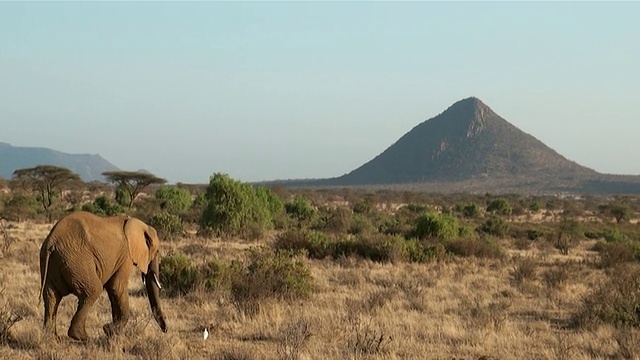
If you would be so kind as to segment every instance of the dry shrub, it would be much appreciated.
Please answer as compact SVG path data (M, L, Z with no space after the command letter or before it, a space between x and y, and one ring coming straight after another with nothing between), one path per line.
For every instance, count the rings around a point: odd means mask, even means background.
M556 332L554 338L553 351L556 359L562 360L567 359L573 359L574 357L572 354L574 353L576 346L575 341L571 338L569 334L561 332Z
M0 257L8 257L11 245L15 242L16 239L14 237L10 236L8 231L9 227L4 225L4 218L0 218Z
M503 253L498 243L490 239L461 238L454 240L448 241L445 245L447 251L455 255L465 257L488 258L503 258Z
M618 346L618 354L621 358L626 359L636 359L640 358L640 337L639 330L629 326L620 326L615 329L613 337L615 341Z
M53 350L43 350L39 352L38 352L35 357L36 360L64 360L66 356L59 354L57 352Z
M603 323L615 325L620 324L632 326L640 326L640 285L640 269L637 265L623 264L616 267L608 271L608 279L604 281L597 287L583 297L579 309L572 315L572 321L575 326L590 327Z
M288 300L307 298L311 293L312 276L307 264L289 251L275 251L267 247L262 248L251 250L248 264L243 265L236 262L231 265L231 300L236 309L242 313L251 317L258 314L261 301L269 299Z
M300 354L312 335L310 321L306 319L299 319L286 324L280 328L278 336L278 343L277 352L279 359L288 360L299 360Z
M228 348L223 350L212 359L217 360L253 360L258 357L252 355L248 350L237 347Z
M511 301L504 299L490 302L486 304L478 297L468 298L462 300L461 308L463 313L463 317L469 320L471 324L476 328L483 329L497 330L503 328L508 316L508 310L511 306Z
M383 330L372 324L371 318L363 319L359 316L354 314L347 317L348 337L346 344L346 353L356 358L373 355L381 355L388 352L388 346L391 341L391 337Z
M526 282L535 280L537 274L537 270L538 264L533 258L529 257L516 257L515 260L516 264L514 268L511 273L512 278L516 284L521 285Z
M0 345L5 345L14 340L11 333L11 329L15 324L24 319L24 314L20 311L16 311L6 299L5 301L4 288L0 289Z
M613 242L601 244L600 253L600 260L599 265L603 268L610 268L623 263L633 262L635 259L635 250L631 243L623 241L616 241Z
M397 293L397 290L393 289L381 289L383 290L378 290L370 294L365 301L365 305L370 311L374 311L382 307L393 300Z
M528 250L531 246L532 241L527 238L521 237L519 237L515 239L514 244L515 248L519 250Z
M561 289L569 278L569 267L565 264L561 264L561 265L548 269L542 273L542 280L545 286L549 290L554 290Z
M139 359L146 360L176 359L178 358L176 354L174 354L174 348L175 344L173 343L171 338L164 336L157 337L153 336L145 339L141 339L131 348L130 353Z

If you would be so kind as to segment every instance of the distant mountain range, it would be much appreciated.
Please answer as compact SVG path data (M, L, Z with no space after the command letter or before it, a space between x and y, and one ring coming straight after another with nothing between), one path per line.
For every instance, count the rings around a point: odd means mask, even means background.
M285 186L362 186L432 191L461 192L507 192L636 192L640 193L640 177L602 174L567 159L534 137L522 131L498 115L479 99L472 97L456 102L439 115L417 125L379 155L351 172L335 178L323 179L278 181Z
M83 181L103 181L105 180L101 174L106 171L116 171L120 169L106 160L99 155L81 154L70 154L46 148L32 147L18 147L5 143L0 142L0 178L10 179L13 173L16 169L33 167L39 165L53 165L67 168L78 174Z

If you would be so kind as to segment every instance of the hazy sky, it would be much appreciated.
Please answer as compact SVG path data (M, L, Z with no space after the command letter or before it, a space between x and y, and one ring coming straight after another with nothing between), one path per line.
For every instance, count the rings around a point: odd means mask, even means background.
M101 3L79 2L51 3L1 3L0 8L0 141L19 146L42 146L72 153L97 153L124 170L146 169L171 181L206 183L212 173L223 172L242 181L341 176L376 156L416 125L442 112L455 101L475 95L505 119L575 162L602 172L640 175L640 3L472 2L320 2L264 3L173 2Z

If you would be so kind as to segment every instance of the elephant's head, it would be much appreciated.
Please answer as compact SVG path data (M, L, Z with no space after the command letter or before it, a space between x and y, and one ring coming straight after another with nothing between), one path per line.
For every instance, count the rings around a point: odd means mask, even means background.
M124 230L128 243L129 253L130 257L134 264L142 273L150 305L155 319L164 333L168 330L165 319L160 306L159 297L159 291L161 287L159 280L159 256L160 242L156 230L152 227L137 219L132 218L125 220Z

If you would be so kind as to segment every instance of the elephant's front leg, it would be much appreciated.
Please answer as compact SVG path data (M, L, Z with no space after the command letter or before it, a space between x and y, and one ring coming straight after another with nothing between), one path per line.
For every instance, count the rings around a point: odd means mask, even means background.
M74 339L84 341L88 340L88 335L85 327L87 315L99 297L101 292L101 288L91 289L87 294L79 294L78 308L75 315L73 316L70 327L68 331L68 336Z
M112 323L104 325L103 329L106 335L109 336L119 332L128 321L129 307L128 282L128 276L130 272L130 269L120 269L107 283L105 286L111 304L112 314Z

